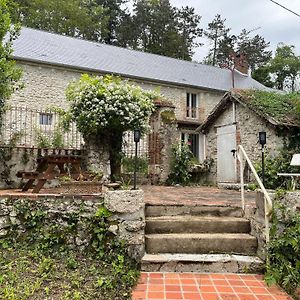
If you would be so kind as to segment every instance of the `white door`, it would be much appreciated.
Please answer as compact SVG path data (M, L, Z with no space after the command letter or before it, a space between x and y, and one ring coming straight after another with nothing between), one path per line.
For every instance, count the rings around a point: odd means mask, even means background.
M237 178L236 169L236 160L235 151L237 146L236 143L236 125L230 125L217 128L217 182L236 182Z

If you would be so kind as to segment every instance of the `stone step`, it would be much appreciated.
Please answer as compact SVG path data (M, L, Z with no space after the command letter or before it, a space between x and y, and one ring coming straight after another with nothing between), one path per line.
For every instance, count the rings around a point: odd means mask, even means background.
M257 247L257 242L256 238L248 234L238 233L240 234L224 233L174 233L170 234L149 234L145 236L146 252L150 254L165 253L174 253L201 254L221 253L251 255L256 255Z
M263 273L265 265L263 261L254 256L233 255L225 254L172 254L167 253L163 254L145 254L142 259L141 270L148 272L194 272L203 273L207 272L216 273Z
M145 213L146 217L170 216L184 215L197 216L217 216L238 217L242 217L243 212L241 208L237 206L236 207L232 206L221 206L209 205L211 206L202 205L196 206L198 205L147 205L145 209Z
M146 233L185 233L183 232L190 233L250 233L250 224L249 220L243 218L229 217L212 217L190 216L162 216L160 217L148 217L146 220L146 227L145 229Z

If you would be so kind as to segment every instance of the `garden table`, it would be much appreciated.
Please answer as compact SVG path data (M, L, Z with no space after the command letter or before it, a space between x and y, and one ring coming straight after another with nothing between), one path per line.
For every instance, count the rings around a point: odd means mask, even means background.
M77 179L81 177L82 174L81 169L81 161L82 157L79 155L70 155L53 154L40 157L37 160L37 166L36 171L31 172L23 171L18 171L17 176L28 180L22 189L22 191L27 191L33 187L34 180L37 180L37 184L33 189L33 193L38 193L47 181L53 179L57 177L62 177L67 175L66 166L69 165L72 171L71 175L73 179ZM58 173L56 172L58 168Z

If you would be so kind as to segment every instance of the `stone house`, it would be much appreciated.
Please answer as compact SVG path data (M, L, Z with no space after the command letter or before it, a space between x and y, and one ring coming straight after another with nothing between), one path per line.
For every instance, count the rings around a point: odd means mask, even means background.
M232 90L225 94L221 101L216 106L197 130L206 136L206 141L208 146L206 152L207 157L211 158L215 161L209 174L209 181L215 183L232 183L239 182L239 170L238 161L235 152L238 145L242 145L252 162L260 161L261 157L261 147L259 143L259 131L265 131L267 136L267 143L265 147L266 154L273 156L281 149L287 137L291 134L294 129L299 130L300 126L299 120L289 115L282 114L280 117L274 117L269 114L261 107L254 105L253 100L245 95L246 91ZM244 176L246 180L249 174L245 165Z
M24 88L14 94L9 101L13 105L46 110L51 106L66 108L68 104L65 97L65 89L71 81L77 79L84 73L95 75L114 74L141 86L145 89L158 89L166 101L172 104L176 119L176 140L189 141L194 155L199 161L203 161L207 155L205 135L196 130L220 101L225 93L232 88L247 89L251 88L260 89L266 88L248 75L244 65L235 64L235 70L223 69L194 62L190 62L142 52L69 37L28 28L22 28L20 36L14 43L14 58L23 70ZM35 122L46 129L53 123L52 115L42 112Z

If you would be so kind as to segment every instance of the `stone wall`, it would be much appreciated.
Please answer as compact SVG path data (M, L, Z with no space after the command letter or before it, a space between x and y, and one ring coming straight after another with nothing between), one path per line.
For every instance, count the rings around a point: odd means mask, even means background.
M68 104L65 97L65 90L69 83L73 80L79 79L83 72L79 70L75 70L49 66L41 64L18 62L18 65L21 66L24 72L23 75L24 88L14 94L9 101L11 104L21 106L27 106L33 108L46 109L52 106L67 108ZM206 91L199 89L193 89L172 85L160 84L149 81L133 80L129 80L134 84L136 84L147 90L158 89L161 94L176 107L175 112L177 119L184 119L186 112L186 92L195 93L199 95L199 107L201 114L200 119L203 120L217 103L222 99L223 92ZM92 75L100 75L95 73Z
M113 214L107 219L110 225L108 230L114 234L119 239L125 241L128 247L128 254L139 261L144 254L144 233L145 221L144 210L143 191L111 191L99 196L50 196L36 195L31 198L18 197L13 195L1 195L0 200L0 238L7 235L12 226L16 227L20 234L24 234L24 220L19 214L17 208L19 204L24 204L33 205L45 212L48 220L53 220L63 228L68 226L68 221L73 215L78 215L78 220L76 234L70 240L71 246L83 249L89 245L91 237L87 230L87 221L95 215L99 208L105 207Z
M263 259L266 259L266 255L265 222L265 215L264 200L264 196L261 191L257 191L256 200L256 208L248 208L246 211L246 217L250 220L251 224L251 234L257 238L258 242L258 256ZM282 204L286 207L293 212L300 212L300 194L299 190L294 192L288 192L283 196L285 197L275 200ZM268 191L273 203L275 198L275 192ZM270 228L272 225L270 221Z
M28 148L18 148L0 147L0 157L1 161L0 166L0 189L13 188L19 188L22 182L22 179L17 177L16 175L18 171L32 171L36 168L37 164L36 162L39 155L38 149Z
M150 122L151 130L149 137L149 152L150 156L149 163L149 173L150 179L152 184L160 184L165 183L169 175L170 171L172 155L172 148L179 140L179 136L177 128L176 116L174 112L175 108L172 106L165 105L167 106L162 105L157 107L155 112L152 114Z
M255 162L259 160L261 156L261 148L258 142L258 133L261 131L266 131L267 135L267 143L265 149L267 155L275 155L283 145L283 138L276 135L276 128L263 119L258 116L252 111L246 107L238 103L236 105L234 116L234 110L231 104L219 117L218 117L210 128L206 135L207 152L206 155L207 158L213 158L215 162L212 167L209 177L209 182L217 183L217 127L234 124L237 124L237 145L241 144L243 146L251 161ZM239 172L239 166L236 171Z

